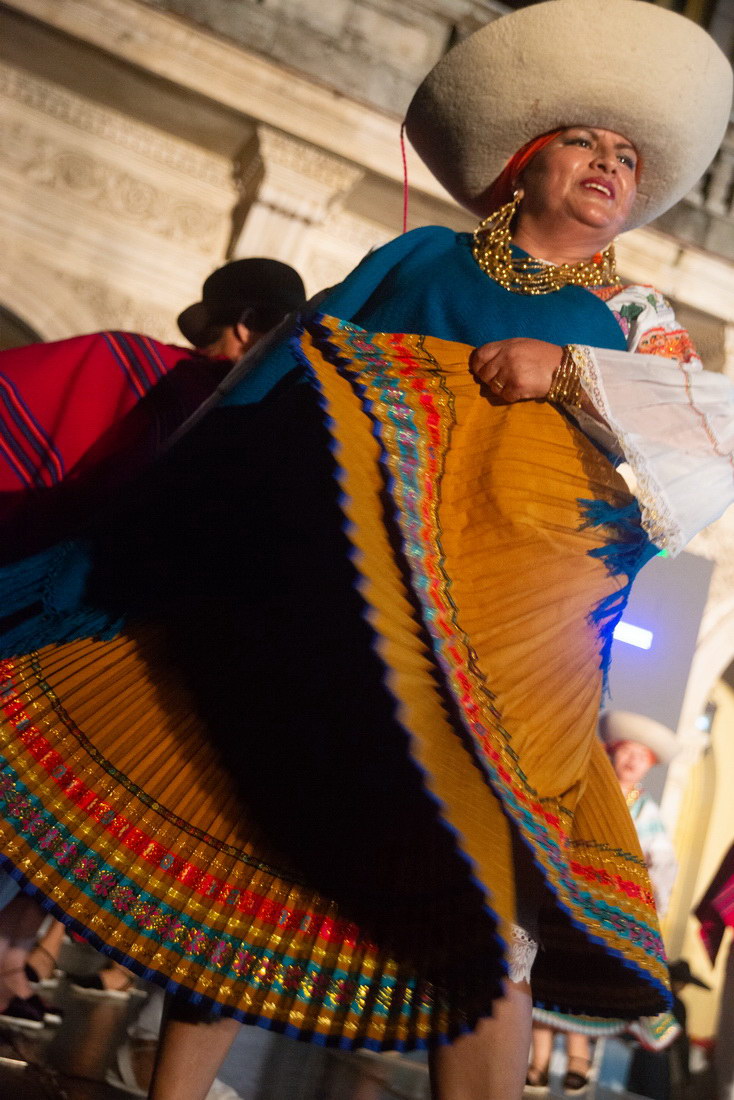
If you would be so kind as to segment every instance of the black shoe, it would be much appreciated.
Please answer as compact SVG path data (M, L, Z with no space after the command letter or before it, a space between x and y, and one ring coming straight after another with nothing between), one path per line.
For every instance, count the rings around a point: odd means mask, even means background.
M564 1092L571 1095L578 1094L586 1090L589 1083L589 1076L575 1071L567 1071L563 1079L562 1086Z
M547 1070L541 1070L534 1066L529 1066L527 1073L525 1087L525 1092L534 1095L539 1095L547 1092L549 1087L549 1076Z

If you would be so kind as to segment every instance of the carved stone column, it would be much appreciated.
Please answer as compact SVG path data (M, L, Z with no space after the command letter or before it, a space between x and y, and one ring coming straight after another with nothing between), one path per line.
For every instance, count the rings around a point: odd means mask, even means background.
M268 255L292 264L302 274L310 294L326 283L337 281L358 261L367 249L386 240L392 234L388 228L345 213L344 205L351 191L364 176L363 169L309 144L261 124L257 129L257 138L240 157L239 174L241 196L239 220L241 229L231 248L232 256Z

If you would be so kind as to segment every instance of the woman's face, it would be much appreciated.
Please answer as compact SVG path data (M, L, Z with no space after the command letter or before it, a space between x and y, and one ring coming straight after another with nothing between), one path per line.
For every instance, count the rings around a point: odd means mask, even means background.
M627 138L615 132L597 128L573 127L564 130L536 155L524 171L518 183L523 192L521 211L540 219L547 217L568 219L596 232L609 241L624 227L636 196L636 173L638 154Z
M614 770L621 785L628 789L637 785L656 762L656 757L650 749L636 742L630 741L623 741L614 745L611 750L611 758Z

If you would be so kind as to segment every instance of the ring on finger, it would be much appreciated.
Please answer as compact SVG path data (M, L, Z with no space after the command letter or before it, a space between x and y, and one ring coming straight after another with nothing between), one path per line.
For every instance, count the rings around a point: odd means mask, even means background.
M490 386L496 390L501 391L506 384L497 378L492 380Z

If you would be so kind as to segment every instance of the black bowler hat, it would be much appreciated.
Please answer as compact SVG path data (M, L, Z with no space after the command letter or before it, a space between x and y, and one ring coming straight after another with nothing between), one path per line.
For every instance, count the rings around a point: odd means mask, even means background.
M711 990L710 986L691 972L689 964L686 960L681 959L674 962L669 965L669 970L671 981L676 981L681 983L694 985L707 990Z
M299 274L287 264L268 258L247 258L230 262L216 270L204 281L201 300L186 308L177 319L178 327L189 342L196 347L201 347L212 341L209 337L212 326L234 324L243 319L255 328L266 331L280 322L288 313L305 303L305 289Z

